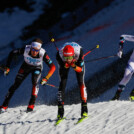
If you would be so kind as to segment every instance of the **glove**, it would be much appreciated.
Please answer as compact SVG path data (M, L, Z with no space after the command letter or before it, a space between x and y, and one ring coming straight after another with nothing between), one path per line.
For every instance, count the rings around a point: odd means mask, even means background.
M47 78L43 78L40 83L41 85L45 85L47 83L48 79Z
M70 67L71 66L67 63L66 62L64 66L66 69Z
M64 67L67 68L71 67L70 66L74 68L77 66L75 64L76 60L75 59L71 61L73 62L69 63L71 64L65 63Z
M72 68L75 68L76 66L75 62L77 61L74 59L73 60L70 65Z
M76 66L74 62L73 62L70 64L72 68L75 68Z
M120 39L120 45L123 45L125 41L124 37L121 36Z
M9 74L10 70L8 67L3 68L5 69L4 74L6 76Z
M121 58L122 58L123 51L119 50L117 54L118 57Z

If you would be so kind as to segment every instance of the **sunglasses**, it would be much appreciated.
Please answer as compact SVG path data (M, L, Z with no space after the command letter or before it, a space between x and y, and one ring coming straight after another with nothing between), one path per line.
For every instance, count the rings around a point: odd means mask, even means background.
M30 50L34 51L39 52L39 50L33 48Z
M70 57L64 57L65 60L71 60L75 57L72 56L68 56Z

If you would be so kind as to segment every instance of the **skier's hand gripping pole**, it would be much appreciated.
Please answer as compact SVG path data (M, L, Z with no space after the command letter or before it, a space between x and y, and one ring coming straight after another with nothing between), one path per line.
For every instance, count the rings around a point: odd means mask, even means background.
M47 78L43 78L40 83L42 85L46 85L48 80Z
M10 70L10 68L2 66L0 66L0 71L1 69L4 73L4 76L7 76L9 74Z
M48 79L46 78L42 78L41 82L39 83L44 86L46 85L56 88L60 88L56 86L51 84L47 83Z

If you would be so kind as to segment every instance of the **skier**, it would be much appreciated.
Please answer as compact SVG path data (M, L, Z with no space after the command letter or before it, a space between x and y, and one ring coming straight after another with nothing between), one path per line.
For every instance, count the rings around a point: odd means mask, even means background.
M5 69L5 73L7 76L10 70L10 67L11 61L13 57L13 56L20 55L20 54L24 56L24 61L21 66L16 77L14 84L10 87L8 92L2 105L0 108L0 113L5 112L7 108L11 98L16 90L27 76L31 73L32 75L32 91L31 98L29 102L29 104L27 108L27 112L33 111L34 107L35 101L36 100L39 89L39 80L41 76L41 73L43 69L43 61L45 61L45 62L48 66L50 68L48 73L41 81L41 85L45 85L54 72L55 70L55 66L52 62L52 61L49 57L46 52L42 47L43 41L38 38L37 38L33 40L30 45L27 45L23 48L18 49L11 51L8 57L7 63Z
M113 96L112 100L119 100L120 96L122 92L125 88L126 84L128 83L132 76L134 72L134 50L128 62L128 64L125 70L124 76L122 80L120 82L118 86L118 88L116 92L114 98ZM130 41L134 42L134 36L130 35L121 35L119 45L119 49L117 55L120 59L121 58L123 53L123 45L125 41L126 39L126 41ZM134 89L133 89L130 94L130 97L129 98L131 101L134 100Z
M60 84L58 91L58 117L57 115L58 120L63 119L64 113L64 96L65 90L68 74L70 67L72 67L76 73L78 84L80 89L81 99L81 117L87 117L88 113L87 104L87 94L85 85L84 81L85 67L83 59L83 52L82 47L78 44L74 42L66 42L61 49L57 52L56 59L58 63L59 68Z

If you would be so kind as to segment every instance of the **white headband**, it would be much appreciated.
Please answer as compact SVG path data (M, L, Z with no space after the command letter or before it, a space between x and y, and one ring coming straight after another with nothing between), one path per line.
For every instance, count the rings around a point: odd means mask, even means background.
M32 48L41 49L42 45L41 43L36 42L32 42L31 44Z

